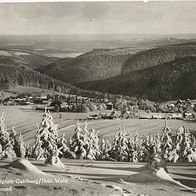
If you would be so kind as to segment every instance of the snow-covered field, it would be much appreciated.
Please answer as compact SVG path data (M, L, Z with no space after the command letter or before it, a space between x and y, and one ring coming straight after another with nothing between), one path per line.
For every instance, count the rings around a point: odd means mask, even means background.
M164 119L155 119L151 120L145 119L129 119L127 120L96 120L88 122L89 126L93 126L97 132L99 130L99 136L112 140L115 133L119 132L120 128L124 129L125 128L128 133L136 134L136 133L145 135L146 134L156 134L162 130L164 126ZM19 133L21 132L24 137L25 141L31 143L34 139L34 135L37 127L36 123L40 124L43 115L43 111L33 110L32 104L27 106L3 106L0 110L0 114L3 110L7 126L11 129L14 125L15 130ZM75 123L79 120L85 119L89 114L85 113L67 113L63 112L65 113L61 113L61 118L59 118L59 113L51 113L54 119L54 123L58 124L60 136L64 132L68 139L73 133L75 128ZM196 122L194 121L170 120L168 120L168 125L170 129L174 131L181 126L187 125L191 132L196 136Z
M44 164L43 162L30 160L32 164L48 175L35 174L25 168L16 168L9 166L10 161L0 160L0 195L24 195L28 196L41 195L54 195L58 196L63 195L67 196L72 195L102 195L115 196L122 195L127 196L146 195L159 196L163 195L174 196L190 196L195 194L185 187L179 186L171 181L170 177L160 171L159 173L143 172L145 163L110 162L100 161L78 160L72 160L62 159L65 168L58 169ZM111 139L120 127L126 128L127 132L143 134L157 134L164 126L164 120L158 120L133 119L129 120L102 120L89 122L89 126L93 126L99 133L99 135ZM32 110L32 106L4 106L0 109L4 114L8 128L15 127L16 132L21 132L26 142L30 143L34 142L34 138L36 129L36 121L39 125L42 117L42 111L36 111ZM168 163L168 167L169 175L174 179L189 187L196 188L196 167L195 163L188 163L178 164ZM62 118L59 118L59 113L53 113L54 122L59 124L59 134L65 133L68 138L72 134L75 128L74 123L79 119L84 119L89 114L67 113L62 113ZM168 126L175 131L179 126L187 124L190 130L195 134L196 132L196 122L191 121L168 120ZM36 181L29 183L26 181L42 179L42 183L36 185ZM13 183L3 184L6 179L15 181ZM6 187L11 189L4 190ZM162 177L166 177L163 181Z
M177 185L168 179L164 180L151 172L146 172L144 176L142 172L144 164L140 164L112 162L89 161L85 160L62 160L66 168L59 169L46 165L42 162L38 161L31 161L31 163L39 169L43 171L46 175L42 175L22 168L14 168L9 166L10 161L1 161L0 163L1 171L0 169L1 182L0 180L1 187L6 187L11 189L4 192L0 190L0 195L20 195L37 196L41 195L54 196L52 195L61 196L67 196L78 195L89 196L93 195L106 196L104 195L113 196L145 196L149 195L154 196L188 196L195 195L195 193L188 189ZM195 187L196 181L195 174L196 166L192 164L188 165L179 165L177 164L168 166L170 176L186 185L190 187ZM7 184L2 185L6 178ZM11 179L13 182L8 183ZM39 179L42 182L38 183Z

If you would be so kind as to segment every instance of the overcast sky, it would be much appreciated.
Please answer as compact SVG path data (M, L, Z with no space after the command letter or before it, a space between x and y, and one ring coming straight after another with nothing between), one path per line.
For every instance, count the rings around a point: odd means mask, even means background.
M141 34L145 33L162 34L173 34L196 33L196 2L189 2L150 2L146 3L142 2L109 2L67 3L3 3L0 4L0 34L112 34L137 33Z

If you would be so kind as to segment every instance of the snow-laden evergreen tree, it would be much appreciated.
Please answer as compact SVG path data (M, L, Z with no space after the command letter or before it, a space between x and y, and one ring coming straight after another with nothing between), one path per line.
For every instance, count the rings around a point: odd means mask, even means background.
M93 126L88 132L88 138L87 153L87 159L95 160L96 158L100 156L99 142L98 133L94 130ZM85 129L89 130L87 128L87 124L85 127Z
M195 138L191 133L187 126L183 126L179 128L178 129L176 135L175 147L174 148L172 152L175 153L176 161L178 160L182 161L191 162L196 161L196 140Z
M107 145L107 141L103 138L101 141L100 146L100 150L102 155L108 154L109 146Z
M70 149L74 154L74 158L85 159L89 159L94 160L100 155L99 144L99 139L97 134L95 130L92 127L89 131L88 129L88 125L86 122L85 124L83 129L82 129L80 124L78 123L77 122L74 134L70 141Z
M114 139L112 144L111 149L109 152L109 155L113 158L118 161L129 161L128 150L129 152L128 147L128 143L127 134L124 130L123 132L120 128L120 132L117 134L116 135Z
M191 158L190 160L189 156L191 152L191 147L192 143L191 139L191 135L190 131L187 126L185 127L184 125L183 139L181 143L181 158L185 160L186 161L191 162Z
M176 163L179 159L179 156L176 148L174 146L173 149L169 152L168 157L168 161Z
M69 144L66 138L65 133L58 139L58 149L62 150L61 151L60 156L64 158L72 158L74 157L74 153L70 150Z
M144 156L143 155L143 150L140 142L142 141L140 139L137 133L134 137L130 137L128 140L128 147L129 161L132 162L138 162L140 157Z
M5 120L4 115L3 113L2 116L0 118L0 142L3 148L4 148L9 141L10 137L9 139L9 134L7 130L7 128L5 124Z
M17 156L18 157L25 158L26 154L26 145L24 141L23 142L23 138L21 134L21 132L18 139L17 139L15 143L14 150Z
M26 153L25 157L30 158L32 158L32 146L30 144L26 144Z
M179 155L180 156L181 156L182 146L183 139L184 127L181 127L177 129L176 136L175 147L176 151Z
M143 136L141 139L141 142L139 152L139 156L138 154L139 161L145 161L145 162L149 161L156 152L156 148L157 148L156 144L156 140L150 135L145 135L147 136Z
M161 143L162 155L165 160L168 160L169 159L169 155L173 148L173 143L172 139L171 134L172 133L170 128L168 127L167 123L167 119L165 119L165 126L163 130L162 131Z
M59 157L62 155L61 148L62 150L62 147L60 148L57 147L57 145L55 146L54 147L47 157L45 161L46 164L48 164L62 168L64 168L64 164L62 163Z
M50 111L45 110L42 121L41 121L40 125L37 130L36 135L35 143L33 147L32 154L33 158L38 159L43 159L48 161L49 157L54 154L55 150L59 148L57 147L58 141L58 131L57 127L59 127L55 124L54 124L52 116L50 113Z
M106 140L103 138L100 143L100 148L99 146L100 152L100 154L99 159L102 160L109 160L110 159L109 155L109 151L111 147L111 146L108 140Z
M15 158L16 156L15 152L14 152L12 143L11 143L9 134L7 130L7 126L5 124L5 120L3 112L2 115L0 118L0 139L1 151L0 158L4 158L11 159Z
M16 143L17 137L17 132L16 132L14 127L13 126L10 132L9 137L11 143L14 148Z
M192 134L191 139L191 146L188 152L188 162L196 162L196 139Z
M156 153L162 154L161 153L161 140L159 132L158 132L157 136L154 136L154 143L156 151Z
M45 159L44 154L45 156L45 152L44 148L42 148L43 143L40 138L40 135L38 134L39 132L39 128L36 133L35 140L35 142L31 150L31 157L36 159L37 160L43 160Z
M83 130L80 126L79 121L76 125L76 127L73 135L71 139L70 140L70 148L71 150L74 154L74 158L79 159L85 159L87 155L86 146L88 142L87 134L86 131Z

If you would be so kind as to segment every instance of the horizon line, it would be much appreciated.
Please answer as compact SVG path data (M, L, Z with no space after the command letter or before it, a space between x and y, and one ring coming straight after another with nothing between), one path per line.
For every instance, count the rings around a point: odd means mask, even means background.
M0 32L0 36L21 36L26 35L24 36L30 35L28 36L37 35L49 35L53 36L54 35L61 36L65 35L63 36L68 36L73 35L73 36L77 35L78 36L83 35L87 36L94 35L196 35L196 31L195 33L191 33L192 32L188 33L167 33L169 34L165 33L94 33L90 34L92 33L87 34L89 33L80 34L76 33L70 34L71 33L67 34L57 34L43 33L27 34L29 33L25 34L1 34Z

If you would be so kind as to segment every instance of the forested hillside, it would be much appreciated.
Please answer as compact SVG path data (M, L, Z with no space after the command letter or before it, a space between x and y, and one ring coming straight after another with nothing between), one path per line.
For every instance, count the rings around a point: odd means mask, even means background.
M73 84L88 90L142 97L157 101L185 98L196 98L196 70L195 66L196 62L196 42L188 42L176 45L164 46L135 53L137 49L129 47L109 49L96 49L74 58L67 58L61 59L40 55L39 53L26 50L10 50L0 49L0 83L7 85L22 85L31 86L49 89L59 89L65 92L73 91L76 93L83 91L67 83ZM87 91L84 93L93 93Z
M75 91L78 89L75 87L70 85L54 79L38 72L34 70L27 68L0 64L0 71L1 69L0 76L0 84L8 87L11 86L19 85L24 86L31 86L45 89L49 89L53 90L53 88L58 91L60 90L63 92L68 93L71 91Z
M122 73L124 73L132 71L146 69L150 67L152 67L168 62L175 60L179 58L190 56L196 56L196 45L193 41L193 43L188 43L176 45L166 46L164 46L148 50L140 52L139 52L128 59L124 65L122 71Z
M157 101L173 100L181 98L183 99L190 98L196 98L196 57L184 57L176 60L143 70L135 71L131 72L104 80L84 83L79 84L80 87L91 90L95 90L104 92L134 96L142 98L146 98Z
M62 81L74 84L96 80L100 80L105 79L119 75L119 74L137 70L148 69L146 68L157 66L164 63L176 60L176 59L189 56L196 56L196 46L195 42L188 42L186 43L172 45L162 46L142 51L141 47L139 52L133 47L129 47L109 49L95 49L91 51L79 56L75 58L67 58L58 60L50 64L45 66L39 67L39 71L55 78Z
M64 92L70 92L70 90L76 90L77 88L71 85L62 82L40 73L35 70L38 69L38 68L48 64L57 60L58 58L49 57L38 54L40 53L33 52L26 50L0 49L0 83L2 88L6 88L10 86L20 85L23 86L30 86L47 89L53 89L60 90Z
M94 50L90 52L84 54L76 58L68 58L57 61L56 62L46 66L39 69L41 72L58 79L62 81L72 83L72 84L86 81L99 80L108 78L120 74L121 72L122 67L125 62L131 55L130 53L129 55L130 49L128 48L124 48L120 49L104 49Z
M32 68L38 68L38 67L46 65L56 61L59 58L53 57L49 57L42 55L41 55L38 53L26 50L21 50L14 49L16 50L6 49L0 49L0 64L7 65L20 66Z

